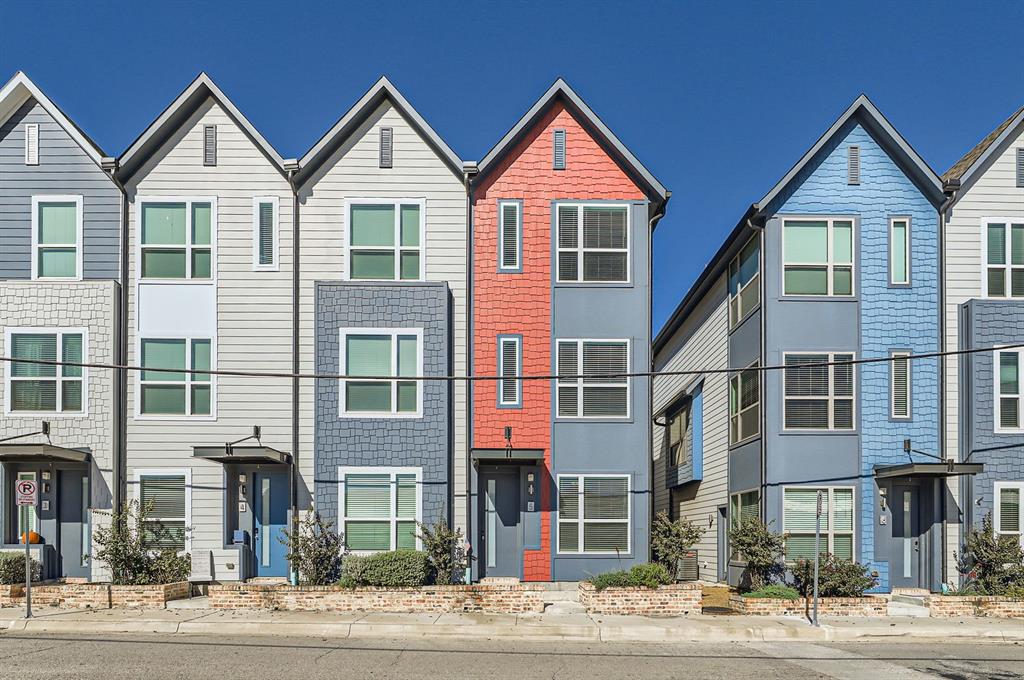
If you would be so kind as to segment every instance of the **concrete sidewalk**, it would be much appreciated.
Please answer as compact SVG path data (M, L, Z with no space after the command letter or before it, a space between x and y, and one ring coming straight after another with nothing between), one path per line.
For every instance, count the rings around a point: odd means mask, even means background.
M580 614L416 614L246 611L218 611L207 609L137 610L65 610L38 608L33 619L26 620L22 609L0 609L0 631L89 634L112 633L155 633L201 635L283 635L330 638L397 638L500 639L590 642L697 642L902 640L963 640L1024 642L1024 621L1002 619L926 619L907 617L822 619L821 628L813 628L804 619L701 615L685 618L656 619L630 616L604 616Z

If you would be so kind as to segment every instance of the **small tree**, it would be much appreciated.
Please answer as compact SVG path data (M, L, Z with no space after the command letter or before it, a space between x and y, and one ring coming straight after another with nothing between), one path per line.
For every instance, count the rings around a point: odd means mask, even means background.
M306 513L295 531L288 530L280 540L288 549L287 560L298 570L300 583L304 585L329 585L337 582L341 574L342 562L345 552L343 536L333 529L333 522L323 519L318 512Z
M757 518L748 518L730 531L730 546L740 559L746 562L744 574L748 590L756 590L770 583L773 579L780 578L785 571L783 558L784 554L785 538L782 534L772 531L770 527Z
M456 584L463 583L465 576L465 571L469 561L462 529L451 529L443 519L430 525L418 521L419 534L430 563L433 580L438 585Z
M652 527L651 540L651 547L655 561L667 568L673 580L678 577L679 563L704 534L704 530L688 520L681 519L671 520L665 511L661 511L656 514Z
M152 503L143 506L135 499L110 512L111 521L109 525L97 527L93 535L93 542L96 548L90 556L106 566L111 575L111 582L115 585L151 585L186 580L190 572L191 563L188 554L179 555L178 551L169 549L162 550L146 547L147 530L152 539L153 531L158 531L159 527L146 527L146 521L152 509Z
M972 528L967 534L962 554L958 555L958 570L965 575L964 591L987 595L1002 595L1008 591L1024 588L1024 553L1016 536L995 534L991 514L987 514L983 519L981 528Z

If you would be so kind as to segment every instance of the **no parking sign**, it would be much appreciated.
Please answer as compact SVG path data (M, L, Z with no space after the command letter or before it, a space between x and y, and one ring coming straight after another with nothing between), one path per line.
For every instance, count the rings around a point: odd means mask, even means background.
M33 506L37 505L38 499L38 484L33 480L19 480L16 485L16 506Z

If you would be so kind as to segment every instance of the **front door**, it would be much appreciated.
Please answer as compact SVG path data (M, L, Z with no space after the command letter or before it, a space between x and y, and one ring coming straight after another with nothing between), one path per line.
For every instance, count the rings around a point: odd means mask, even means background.
M89 552L87 512L89 494L87 473L83 470L59 470L58 475L58 523L60 576L81 578L89 576L88 563L84 556Z
M925 554L922 531L922 497L920 488L915 485L896 485L892 487L891 502L892 532L891 572L890 577L893 588L926 588L923 566Z
M255 575L259 577L284 577L288 576L287 547L282 541L287 526L288 514L288 476L285 472L269 473L258 472L254 474L253 507L255 522L254 551Z
M480 478L481 490L481 506L479 515L482 519L480 534L482 548L478 556L481 576L508 576L520 578L522 570L522 553L520 531L520 476L518 467L511 466L506 469L497 469L481 472Z

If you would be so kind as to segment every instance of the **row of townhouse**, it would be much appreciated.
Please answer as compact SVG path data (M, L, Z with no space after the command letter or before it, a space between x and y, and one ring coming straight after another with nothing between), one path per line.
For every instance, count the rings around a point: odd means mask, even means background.
M1024 108L1019 110L939 178L867 98L861 95L761 200L750 206L653 342L654 370L677 373L655 377L653 392L653 494L656 508L708 528L697 550L701 579L738 583L744 565L729 548L729 530L747 517L758 517L786 535L786 560L814 556L817 491L823 491L822 541L829 553L863 562L878 579L878 591L918 587L934 591L959 581L956 560L965 530L991 515L996 532L1024 538L1021 515L1024 474L1021 361L1024 338ZM880 357L882 363L848 363Z
M109 157L21 72L0 90L0 387L0 549L13 550L27 532L48 577L102 579L102 568L89 558L95 531L122 502L136 498L153 508L144 530L150 546L190 551L196 582L283 576L290 572L279 532L311 507L336 524L353 552L421 546L414 522L446 520L464 530L475 555L473 577L512 576L530 580L572 580L617 564L647 560L650 499L650 380L586 378L650 368L651 235L670 195L570 88L559 79L479 163L463 162L387 79L380 79L301 159L283 159L209 77L201 73L119 157ZM40 499L24 519L14 504L14 484L26 478L40 482ZM577 378L519 381L512 376L557 373ZM473 374L506 377L476 382L436 378Z

